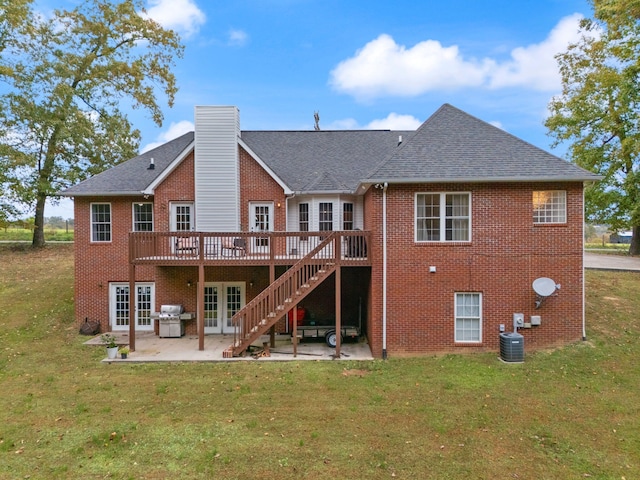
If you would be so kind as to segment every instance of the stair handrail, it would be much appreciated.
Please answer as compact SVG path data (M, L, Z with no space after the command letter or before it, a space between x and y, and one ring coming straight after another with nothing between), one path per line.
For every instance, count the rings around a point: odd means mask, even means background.
M329 245L335 241L336 236L335 232L327 232L327 236L315 247L272 283L232 316L231 322L237 327L234 330L234 348L238 343L238 336L242 342L246 338L247 332L258 326L261 319L250 321L240 321L247 316L247 312L258 306L268 298L278 292L285 283L290 281L292 277L297 277L297 281L295 287L291 291L295 292L301 288L305 281L311 277L299 275L303 268L314 265L317 269L312 273L315 274L323 266L332 261L336 262L336 248L333 248L331 256L318 258L313 258ZM272 317L273 324L280 318L288 313L295 305L291 304L288 308L283 308L276 317ZM269 313L264 312L265 316L271 313L275 313L274 309L279 305L274 302ZM262 317L262 315L254 315L257 317ZM280 295L281 299L287 298Z

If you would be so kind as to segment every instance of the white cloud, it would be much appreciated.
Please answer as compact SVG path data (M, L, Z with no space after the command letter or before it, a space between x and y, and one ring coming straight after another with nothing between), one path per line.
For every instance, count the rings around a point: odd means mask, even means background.
M518 86L541 91L558 91L561 86L561 82L555 55L566 50L568 45L578 40L578 33L579 23L582 17L579 13L564 18L556 25L547 38L540 43L514 49L511 53L511 60L496 66L495 70L491 72L490 87L495 88Z
M168 129L157 136L155 141L146 145L142 148L140 153L144 153L184 134L194 130L194 123L184 120L177 123L172 122Z
M431 90L481 85L491 65L485 61L480 62L462 59L457 46L443 47L438 41L428 40L420 43L409 49L396 43L389 35L384 34L370 42L353 57L341 62L331 73L331 83L336 89L361 98L369 98L388 95L399 96L415 96Z
M332 130L414 130L418 128L422 122L416 118L410 115L403 115L395 113L390 113L386 118L373 120L368 124L361 127L355 119L350 118L338 120L333 122L325 128L321 125L321 129Z
M199 27L205 23L206 17L204 13L200 10L193 0L148 0L147 16L158 22L165 28L171 29L176 31L185 37L189 37L198 31Z
M411 115L402 115L394 113L390 113L385 119L374 120L368 124L367 129L378 129L401 130L416 130L422 123L421 121Z
M541 91L557 91L561 85L555 55L565 50L569 44L579 39L578 25L582 15L575 14L562 19L550 33L546 39L539 43L513 49L509 59L502 62L493 58L464 58L457 45L446 47L436 40L427 40L408 48L395 42L391 36L383 34L367 44L352 57L340 62L330 74L330 82L335 89L363 100L386 96L416 96L430 91L469 88L486 88L521 87Z
M232 46L242 46L246 44L249 38L247 33L242 30L232 29L229 32L228 44Z

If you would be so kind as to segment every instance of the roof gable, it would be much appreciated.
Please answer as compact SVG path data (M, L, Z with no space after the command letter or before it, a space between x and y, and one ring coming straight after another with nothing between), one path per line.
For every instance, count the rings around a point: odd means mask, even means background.
M114 195L138 195L144 192L149 193L148 189L169 173L173 163L193 142L195 132L189 132L181 136L131 159L117 165L61 192L65 196ZM154 169L149 168L151 159L154 159Z
M364 183L390 182L395 183L418 182L537 181L573 181L596 180L600 178L507 132L472 116L448 104L444 104L405 142L384 161L368 174Z

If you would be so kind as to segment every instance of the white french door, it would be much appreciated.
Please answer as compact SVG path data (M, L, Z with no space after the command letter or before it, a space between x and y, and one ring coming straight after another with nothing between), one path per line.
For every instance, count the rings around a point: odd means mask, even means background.
M234 327L231 321L233 315L245 305L245 282L230 282L220 283L206 282L204 289L204 324L205 334L216 334L233 333Z
M193 202L172 202L170 208L170 227L171 231L182 232L193 231L195 227L194 222Z
M109 308L110 324L113 331L122 331L129 330L129 308L130 300L128 283L111 283L109 286ZM153 331L153 323L151 316L155 303L155 285L152 283L136 283L135 288L136 295L135 302L135 327L136 331Z
M250 210L249 217L251 220L251 224L250 228L252 232L269 232L273 231L273 202L267 202L261 203L255 202L251 202L249 206ZM268 253L269 249L269 237L256 237L252 239L250 249L252 253Z

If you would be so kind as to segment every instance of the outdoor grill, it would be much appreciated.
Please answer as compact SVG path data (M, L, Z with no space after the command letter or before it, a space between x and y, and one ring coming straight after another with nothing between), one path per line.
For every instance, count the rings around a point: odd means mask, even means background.
M181 318L181 314L183 313L183 309L182 305L162 305L158 315L159 327L159 337L182 337L185 333L184 323Z

